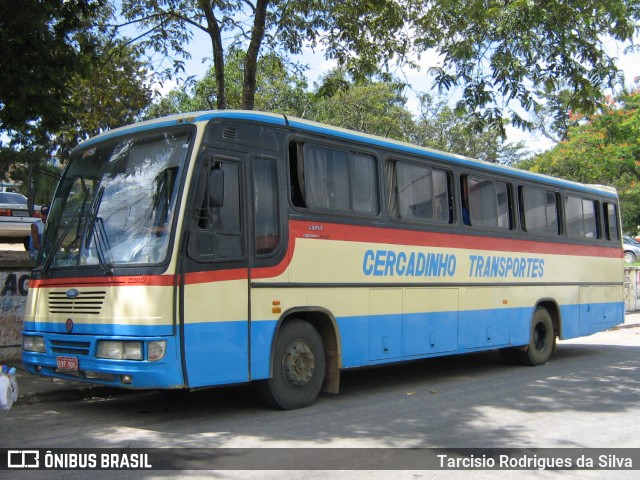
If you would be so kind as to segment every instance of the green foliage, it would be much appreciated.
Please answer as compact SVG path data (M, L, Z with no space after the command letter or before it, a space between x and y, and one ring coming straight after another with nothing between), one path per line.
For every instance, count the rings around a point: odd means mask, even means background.
M10 39L0 47L7 49L10 61L0 81L0 131L9 140L0 146L0 168L15 181L26 181L32 167L47 164L57 157L58 162L64 161L67 152L81 141L104 130L135 121L141 111L150 103L152 94L148 81L145 65L138 60L141 53L138 48L128 45L127 39L110 37L99 27L113 14L110 5L103 1L45 1L28 0L24 2L11 2L7 9L17 14L9 21Z
M561 104L574 111L593 113L602 97L603 90L619 82L620 76L614 60L605 51L601 38L610 37L618 41L631 43L640 17L640 3L626 0L590 0L560 1L444 0L425 4L416 0L414 19L417 45L425 49L434 48L442 59L442 64L431 69L436 84L441 90L462 89L462 97L457 106L458 110L474 116L478 126L490 124L499 130L503 129L504 106L513 101L525 111L539 110L543 98L561 94L565 97ZM510 120L516 127L531 128L533 124L514 111Z
M228 108L233 100L227 98L226 90L230 84L226 81L225 62L231 52L243 51L243 57L241 107L247 109L254 109L257 84L257 67L260 50L265 47L274 52L300 53L303 42L314 40L323 18L327 2L314 0L290 2L278 0L259 0L243 2L200 0L122 0L122 15L137 25L141 33L140 40L143 47L159 53L165 59L170 59L172 65L163 71L167 77L184 72L184 60L191 57L187 47L192 38L194 28L203 32L210 38L216 91L215 100L217 109Z
M309 114L309 118L321 122L341 127L400 140L408 141L413 125L411 113L405 107L406 100L402 94L405 85L397 82L386 82L367 79L350 82L344 70L338 69L327 74L317 89L315 99Z
M415 65L416 55L434 50L442 60L429 70L439 91L459 90L462 95L455 109L476 132L492 130L505 136L505 116L516 127L530 129L540 125L542 108L548 108L545 118L555 119L546 129L562 138L567 127L562 122L568 109L593 114L605 90L621 80L615 61L605 51L602 39L608 37L628 44L632 42L640 14L640 6L636 0L588 0L535 2L530 0L440 0L425 3L421 0L307 0L295 1L273 0L249 0L242 2L203 0L122 0L123 15L139 25L144 46L173 61L169 74L182 71L194 29L204 31L210 38L216 89L215 108L226 108L236 103L226 91L231 85L225 78L225 58L229 59L228 48L239 48L244 52L243 65L241 107L250 109L256 108L255 99L258 57L261 51L299 54L303 47L321 47L326 57L335 60L355 81L364 81L375 75L384 80L392 80L391 69L399 65ZM527 114L538 115L532 120Z
M477 131L473 120L453 109L444 100L434 101L431 96L424 94L420 96L420 108L421 112L416 122L412 141L417 144L474 158L494 163L512 164L523 158L525 148L523 143L504 143L501 132L488 126L483 131Z
M584 183L595 183L613 186L618 189L621 203L621 212L624 230L635 234L637 226L640 225L640 89L629 93L624 93L617 98L602 102L603 106L597 113L584 117L573 115L572 120L578 123L569 127L566 140L559 143L555 148L520 163L519 167Z
M96 13L103 1L64 0L0 0L0 57L4 63L0 77L0 131L28 131L35 126L53 131L69 118L66 101L66 89L73 77L85 69L83 55L91 55L91 44L84 44L82 53L70 38L87 27L87 23Z
M140 119L140 114L152 101L152 91L145 64L138 60L141 54L138 47L129 46L121 39L111 39L101 34L93 39L96 45L97 56L91 58L90 68L82 74L75 75L67 88L69 107L71 118L56 133L56 156L63 162L69 150L80 142L106 130L128 124Z
M255 98L255 109L301 117L305 117L312 95L306 92L307 84L303 76L289 72L286 61L275 52L258 58ZM217 76L214 68L210 68L203 78L194 83L191 93L175 89L149 108L146 117L151 118L171 114L184 112L215 109L217 105ZM244 75L244 52L239 50L231 50L225 64L225 73L227 103L227 107L238 109L243 108L243 98L242 79Z

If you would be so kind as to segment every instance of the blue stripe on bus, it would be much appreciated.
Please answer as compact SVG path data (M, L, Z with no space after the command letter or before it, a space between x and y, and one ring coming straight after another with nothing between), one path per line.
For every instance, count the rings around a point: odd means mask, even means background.
M533 307L443 312L337 317L342 355L342 367L346 368L455 354L527 344ZM195 387L244 382L249 379L249 351L251 355L251 380L264 379L270 375L271 352L277 321L251 321L251 349L248 348L249 322L225 322L197 323L185 325L186 360L190 387ZM176 337L168 336L167 355L163 361L155 363L81 358L81 369L134 375L134 388L175 388L183 385ZM624 302L560 306L563 339L579 337L603 331L624 321ZM173 329L169 327L82 325L75 324L74 333L82 326L92 343L107 336L159 336ZM34 372L34 364L45 365L46 375L65 377L54 373L56 355L46 355L24 352L24 358L29 370ZM46 338L71 339L72 335L44 334ZM46 326L60 328L60 324L38 324L40 335ZM36 325L32 322L25 322L25 334ZM100 383L119 385L117 381Z
M418 314L342 317L337 319L342 343L342 367L353 367L462 353L513 346L527 345L529 341L529 329L533 307L521 308L506 308L487 310L471 310L456 312L439 312ZM560 306L562 323L561 339L569 339L600 332L624 321L624 302L613 302L596 304Z
M104 340L104 337L89 336L85 337L76 337L72 340L80 341L84 340L90 344L90 355L67 353L59 353L43 354L24 351L22 357L24 366L30 373L65 379L78 380L76 376L57 371L56 356L74 356L78 358L80 370L84 372L98 372L113 375L113 380L104 379L81 378L87 382L126 388L154 388L181 388L185 386L183 381L179 351L177 347L177 337L164 337L167 343L165 357L161 360L155 362L128 360L112 360L95 358L96 341ZM52 340L63 341L71 337L44 333L50 346ZM122 375L129 375L132 379L132 384L122 384ZM138 337L131 340L143 340Z
M193 388L218 384L224 384L244 382L248 381L249 370L248 349L248 322L242 321L230 321L228 322L206 322L185 324L184 329L185 359L189 386Z
M500 348L525 345L529 342L529 329L534 307L462 311L341 317L337 317L342 355L342 367L346 368ZM188 341L187 350L197 349L192 353L194 360L206 358L198 375L199 383L228 383L246 381L246 322L190 324L190 336L198 340ZM561 306L563 340L599 332L622 322L624 317L624 304L619 302L597 304ZM251 325L251 379L265 379L270 375L271 353L277 321L253 321ZM191 384L192 368L189 368Z
M172 335L176 332L173 325L134 325L112 324L86 324L77 322L73 324L72 335L96 335L100 336L104 335L125 336L167 336ZM25 321L23 325L26 332L41 333L60 333L68 335L65 323L51 322L37 322Z

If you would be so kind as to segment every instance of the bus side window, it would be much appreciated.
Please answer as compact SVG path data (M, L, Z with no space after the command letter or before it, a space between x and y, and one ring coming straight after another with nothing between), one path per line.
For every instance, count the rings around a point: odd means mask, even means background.
M467 178L468 178L467 174L460 177L461 197L462 206L461 204L462 213L462 220L464 225L471 225L469 205L469 196Z
M577 238L595 239L600 238L600 231L598 222L599 206L597 201L570 195L566 195L565 200L566 229L570 237Z
M391 184L389 190L393 194L390 198L390 209L393 215L398 218L424 220L447 223L453 223L452 206L452 196L450 190L451 184L449 172L426 165L420 165L402 162L394 162L389 173Z
M604 212L604 216L606 239L616 241L620 239L618 225L618 219L617 206L618 205L606 202L603 205Z
M291 201L294 206L302 208L308 208L305 201L303 159L302 144L297 142L291 142L289 145L289 161L291 192Z
M253 160L254 206L255 254L262 255L272 253L276 249L279 239L278 187L275 161L269 159L262 158Z
M242 237L242 224L240 196L240 168L238 164L218 161L212 168L208 163L202 173L199 191L199 199L196 203L196 209L194 217L195 228L193 228L189 246L189 255L194 258L206 260L219 259L232 259L242 257L244 252ZM224 182L222 195L218 192L210 192L209 189L214 187L218 182L209 182L212 169L219 169L223 175L217 175L218 180L223 178ZM212 198L220 197L222 201L212 202Z
M463 221L466 225L471 225L509 230L513 229L511 187L507 183L500 181L487 179L464 174L461 178ZM468 208L469 216L465 217L465 207Z
M521 186L519 189L521 210L523 230L529 233L551 235L559 235L560 231L558 194L555 192L539 188L527 186Z
M289 146L289 165L291 202L296 207L319 211L328 210L366 214L377 214L379 210L376 159L372 156L344 149L330 147L317 144L292 142Z

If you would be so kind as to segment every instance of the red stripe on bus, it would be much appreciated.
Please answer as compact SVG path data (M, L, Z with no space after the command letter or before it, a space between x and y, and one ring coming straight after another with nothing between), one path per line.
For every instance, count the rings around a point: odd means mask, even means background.
M611 246L595 245L582 245L519 239L488 237L454 233L424 232L378 227L373 227L346 225L323 222L299 221L290 221L292 236L302 238L349 241L366 243L433 247L526 253L608 257L613 258L622 258L622 249Z
M597 256L611 258L622 258L622 249L612 247L580 245L528 240L485 237L461 234L413 231L380 227L357 226L320 222L294 220L289 222L289 244L284 258L276 266L253 268L251 277L255 279L273 278L285 272L291 262L295 249L296 239L318 239L348 241L373 244L401 245L526 253L586 256ZM151 286L173 286L177 283L174 275L140 275L138 276L92 277L81 277L54 279L39 279L30 281L30 288L81 287L86 286L120 287L140 285ZM221 281L244 280L249 278L249 268L243 267L236 269L190 272L185 275L185 284L194 284Z
M29 281L29 288L84 287L113 287L142 285L147 286L173 286L175 283L175 275L122 275L124 276L98 277L78 277L51 279L34 279Z

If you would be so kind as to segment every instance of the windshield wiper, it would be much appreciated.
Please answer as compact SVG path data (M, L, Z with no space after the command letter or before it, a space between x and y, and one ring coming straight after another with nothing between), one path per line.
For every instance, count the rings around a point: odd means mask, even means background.
M95 238L96 255L100 265L106 275L113 275L114 273L110 247L102 218L96 217L94 220L94 227L92 231ZM107 261L105 257L105 251L109 256L111 261Z
M78 211L72 218L68 225L66 227L62 234L55 243L51 251L50 255L46 258L41 271L45 276L54 258L58 252L62 243L71 230L71 229L76 222L79 221L81 215L81 211Z
M87 249L89 248L94 231L95 222L98 214L99 206L105 190L104 186L100 186L92 202L89 216L85 224L84 239L84 248Z
M91 246L91 239L95 237L96 255L103 272L107 275L113 275L113 268L110 262L105 259L105 251L110 252L109 242L107 235L104 229L104 225L102 218L98 217L98 210L100 210L100 203L105 190L104 185L99 188L91 204L91 210L85 226L83 246L85 250L89 250Z
M107 262L105 252L110 255L110 247L102 218L98 217L98 213L102 198L106 189L102 185L98 190L91 206L90 215L85 227L84 244L84 250L90 248L92 238L95 239L95 245L96 255L100 266L106 275L113 275L112 262Z

